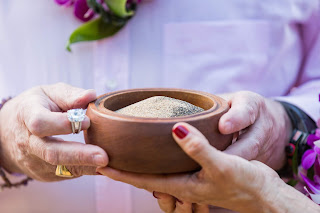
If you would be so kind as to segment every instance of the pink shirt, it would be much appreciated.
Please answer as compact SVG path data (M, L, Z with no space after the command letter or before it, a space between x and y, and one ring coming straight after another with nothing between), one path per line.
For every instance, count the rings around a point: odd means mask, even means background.
M17 94L35 85L55 83L61 81L83 88L94 88L100 94L115 90L140 87L178 87L206 91L216 94L244 90L251 90L267 97L275 97L294 103L306 111L315 120L319 115L318 95L320 90L320 19L319 0L270 0L266 1L252 0L221 0L217 1L205 0L196 3L191 0L145 0L140 6L136 15L124 29L114 37L101 41L74 45L72 54L65 51L64 46L69 34L80 24L72 15L71 9L60 8L52 1L35 0L31 1L12 0L0 2L0 97ZM160 212L156 201L150 193L137 189L125 184L112 181L105 177L86 177L55 183L42 183L34 181L30 186L17 190L8 190L0 194L0 212L21 213L40 212L147 213ZM64 137L67 140L83 141L82 135Z

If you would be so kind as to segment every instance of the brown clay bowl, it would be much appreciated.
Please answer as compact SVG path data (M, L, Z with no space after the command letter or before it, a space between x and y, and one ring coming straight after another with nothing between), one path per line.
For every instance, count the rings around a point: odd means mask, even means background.
M186 122L194 126L202 132L213 146L222 151L231 143L232 135L223 135L218 132L218 123L219 119L229 108L227 102L220 97L203 92L178 89L167 89L155 88L153 89L135 89L113 92L100 96L96 101L89 104L87 111L87 115L91 121L91 126L85 133L85 139L86 143L97 145L103 148L108 154L109 158L109 162L108 166L121 170L139 173L177 173L197 170L201 167L182 151L182 150L172 138L172 127L178 122ZM172 118L147 118L128 116L114 112L114 111L153 96L165 96L183 100L205 109L205 111L197 114Z

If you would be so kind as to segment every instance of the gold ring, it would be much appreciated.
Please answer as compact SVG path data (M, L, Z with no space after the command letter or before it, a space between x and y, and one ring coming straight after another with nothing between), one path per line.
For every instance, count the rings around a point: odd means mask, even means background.
M61 165L57 165L55 173L56 176L63 177L72 178L73 176L71 172L65 167L67 166Z

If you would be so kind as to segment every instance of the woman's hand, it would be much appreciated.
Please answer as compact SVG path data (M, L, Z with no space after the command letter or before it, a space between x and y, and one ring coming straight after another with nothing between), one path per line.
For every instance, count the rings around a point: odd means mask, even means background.
M63 180L64 178L55 176L56 165L66 165L75 178L83 175L96 174L95 169L99 166L106 166L108 162L108 157L104 150L99 147L76 142L66 141L52 136L72 133L71 125L67 117L66 111L75 108L86 108L89 102L95 100L96 95L94 90L84 90L61 83L53 85L35 87L25 92L6 103L0 112L0 134L1 138L0 159L0 165L10 172L22 173L41 181L52 181ZM87 116L82 123L82 130L89 128L90 122Z
M276 172L264 164L258 161L248 161L240 157L224 153L216 149L210 145L205 137L195 128L185 123L177 123L173 129L173 136L176 141L183 151L201 165L202 169L198 172L187 174L159 175L153 175L139 174L121 171L110 168L98 168L96 171L115 180L125 182L140 188L150 191L154 191L162 193L166 196L171 195L190 206L188 212L192 212L191 203L197 203L197 205L213 205L241 212L302 212L307 208L312 212L317 212L319 207L303 195L284 183L279 177ZM181 208L176 204L175 200L170 202L168 197L169 204L159 203L166 212L178 212L177 209ZM163 194L159 195L159 200ZM202 211L192 211L197 213ZM208 211L205 208L203 212ZM158 193L155 193L156 198Z
M153 195L156 199L157 198L159 206L163 212L170 213L209 213L209 209L208 205L204 205L182 201L168 194L153 191Z
M221 117L219 121L219 129L222 134L234 134L240 132L240 135L235 143L228 147L225 151L226 153L236 155L244 158L248 160L257 160L262 162L274 169L277 170L281 169L286 163L285 147L289 140L292 132L291 122L286 112L281 104L275 101L263 97L255 93L246 91L239 92L221 95L221 97L228 101L231 109Z
M192 158L202 166L202 170L198 172L190 174L158 175L143 175L120 171L109 168L100 168L96 171L113 179L126 182L139 188L143 188L149 191L154 191L169 194L184 202L201 204L202 205L214 205L238 211L242 211L251 207L252 212L259 212L261 206L262 198L266 197L270 199L269 190L265 185L278 187L280 179L274 171L260 162L256 161L249 162L239 157L226 154L217 150L209 144L206 138L195 128L185 123L179 123L174 126L173 133L173 137L181 148ZM166 212L172 212L171 210Z

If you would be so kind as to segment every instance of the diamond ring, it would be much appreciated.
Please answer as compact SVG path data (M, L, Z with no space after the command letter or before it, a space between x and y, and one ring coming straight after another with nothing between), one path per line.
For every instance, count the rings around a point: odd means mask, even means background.
M72 131L73 134L77 134L80 133L81 129L81 123L85 118L85 110L81 109L72 109L67 111L67 115L68 119L71 123Z

